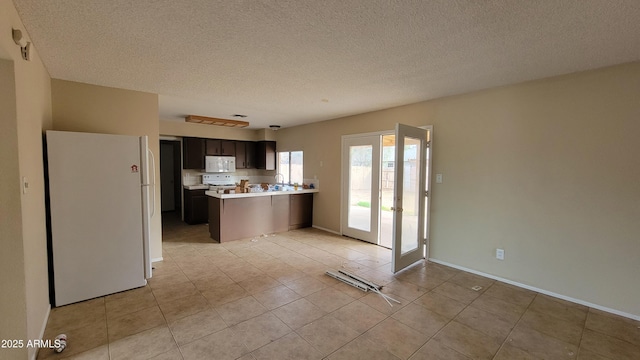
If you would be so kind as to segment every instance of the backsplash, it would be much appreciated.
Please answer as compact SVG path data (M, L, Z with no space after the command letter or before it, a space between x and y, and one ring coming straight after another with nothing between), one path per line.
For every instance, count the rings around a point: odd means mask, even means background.
M231 181L238 184L243 179L249 179L250 183L260 183L262 182L273 183L276 172L272 171L255 169L241 169L233 173L223 173L231 176ZM202 175L207 174L206 172L196 170L182 169L183 181L183 185L193 185L202 184Z
M254 184L263 183L274 183L275 179L276 171L269 170L247 169L242 169L232 173L224 173L227 175L231 175L231 179L234 183L238 183L243 179L248 179L250 183ZM195 185L202 184L202 175L207 173L198 170L182 169L183 185ZM313 184L315 189L319 189L319 179L304 179L304 183L309 185Z
M184 185L192 185L201 184L202 182L202 175L203 173L193 170L182 170L183 184Z

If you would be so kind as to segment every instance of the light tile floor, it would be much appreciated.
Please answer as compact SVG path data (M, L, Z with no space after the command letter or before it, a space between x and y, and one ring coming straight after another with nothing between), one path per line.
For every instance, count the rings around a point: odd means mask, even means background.
M396 275L390 272L390 250L313 229L303 229L270 236L219 244L210 242L207 225L188 226L165 215L163 254L164 262L155 263L154 276L146 287L53 309L45 333L47 339L63 332L69 336L68 348L59 355L49 350L41 350L37 359L258 359L483 359L552 359L609 360L640 359L640 323L433 263L422 262ZM385 286L383 291L402 302L392 308L377 294L360 292L323 274L328 269L346 269ZM475 284L483 287L481 291L470 290Z

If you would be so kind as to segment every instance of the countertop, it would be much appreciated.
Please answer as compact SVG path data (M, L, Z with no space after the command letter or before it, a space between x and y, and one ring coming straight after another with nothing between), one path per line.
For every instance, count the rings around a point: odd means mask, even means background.
M300 189L302 190L284 191L269 191L253 193L242 193L224 194L220 194L214 191L206 191L205 194L212 197L222 199L243 198L252 197L269 196L286 195L290 195L310 193L317 193L320 191L317 189Z
M191 190L207 190L209 189L209 185L203 184L197 184L193 185L183 185L184 189Z

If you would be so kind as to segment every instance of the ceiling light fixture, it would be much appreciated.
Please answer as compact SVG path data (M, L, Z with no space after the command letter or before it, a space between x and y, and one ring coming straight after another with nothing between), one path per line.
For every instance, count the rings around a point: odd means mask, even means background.
M282 127L279 125L269 125L269 128L274 131L276 131L280 129Z
M195 115L189 115L184 118L186 122L206 124L211 125L215 125L229 127L234 127L243 128L249 126L249 122L243 121L232 120L216 118L207 117Z

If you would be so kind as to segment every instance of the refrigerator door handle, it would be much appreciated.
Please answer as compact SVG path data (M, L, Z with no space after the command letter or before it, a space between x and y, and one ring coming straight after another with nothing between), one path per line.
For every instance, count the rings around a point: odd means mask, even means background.
M147 149L151 159L151 167L149 171L153 176L153 181L149 184L152 195L153 203L152 201L151 213L150 217L152 218L155 214L156 202L156 194L155 187L156 183L155 164L155 157L153 153L150 149Z

